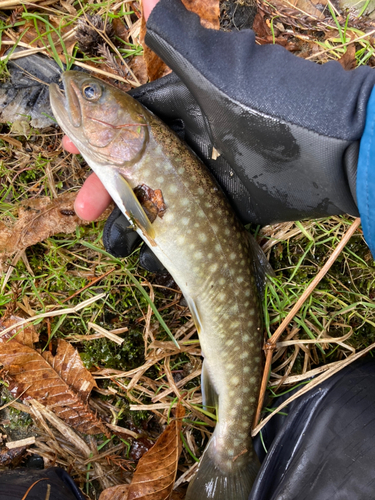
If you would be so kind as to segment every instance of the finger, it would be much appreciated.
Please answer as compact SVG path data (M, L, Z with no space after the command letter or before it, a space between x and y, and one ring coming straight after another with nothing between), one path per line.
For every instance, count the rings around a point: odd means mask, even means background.
M97 219L109 205L111 201L111 198L97 176L93 172L86 180L76 198L74 207L77 215L82 219L90 221Z
M79 151L73 143L68 136L65 135L62 140L62 144L64 149L69 152L74 154L78 154L79 152Z
M142 2L143 8L143 12L146 22L152 10L158 2L160 0L143 0L143 4Z

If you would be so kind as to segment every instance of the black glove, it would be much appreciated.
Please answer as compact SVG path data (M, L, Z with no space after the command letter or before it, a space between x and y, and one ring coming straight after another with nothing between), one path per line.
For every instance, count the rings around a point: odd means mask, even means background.
M375 74L372 68L362 67L346 72L337 61L319 65L294 56L283 48L275 45L257 46L253 31L225 32L205 29L200 24L198 16L187 11L178 0L161 0L153 10L147 24L146 43L176 72L130 93L168 124L177 130L213 173L243 223L266 224L309 217L313 218L346 213L358 216L356 197L356 174L359 146L365 123L367 103L375 82ZM213 147L220 155L216 160L212 159Z

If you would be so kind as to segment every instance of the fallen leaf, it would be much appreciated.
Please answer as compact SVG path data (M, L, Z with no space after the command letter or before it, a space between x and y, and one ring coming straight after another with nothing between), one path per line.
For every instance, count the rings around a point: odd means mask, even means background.
M220 27L220 9L218 0L182 0L186 8L191 11L199 15L201 22L203 26L210 29L214 29L218 30Z
M23 446L11 449L4 448L0 448L0 466L7 466L11 465L12 467L16 467L21 461L27 450L27 446Z
M59 339L56 357L49 352L44 352L42 356L37 351L14 340L7 340L4 335L0 340L0 362L4 368L4 376L9 384L9 389L16 400L20 395L22 400L29 399L34 399L51 408L55 414L77 430L86 434L108 433L102 423L91 410L87 403L90 392L96 383L89 371L84 367L77 351L67 342Z
M342 66L345 70L351 70L355 68L356 66L356 60L355 55L356 51L355 46L354 44L349 44L346 51L340 59L338 60Z
M21 327L15 328L4 335L2 339L6 340L14 338L19 343L32 348L34 344L39 341L39 335L36 331L34 326L30 324L26 325L22 325ZM5 329L13 325L18 323L24 319L24 318L12 315L5 320L0 320L0 332Z
M253 26L252 28L256 35L261 38L265 38L271 35L272 35L271 31L264 18L264 14L263 12L259 10L256 15L254 19Z
M77 226L90 223L81 219L75 214L74 207L74 203L77 193L68 192L52 200L48 197L44 197L27 200L22 203L18 211L18 218L16 222L10 221L8 223L0 222L0 273L6 260L17 252L25 250L26 248L39 242L57 233L70 233L74 232ZM100 218L108 217L110 211L107 210Z
M108 488L102 492L99 498L99 500L126 500L128 499L128 495L129 485L123 484L125 485L119 485L109 488Z
M293 7L294 7L299 11L319 19L324 19L324 15L321 10L316 7L320 5L322 9L328 4L328 0L289 0L286 2L284 0L280 3L288 4Z
M181 0L187 9L199 15L202 25L207 28L214 29L220 29L220 23L219 19L220 13L219 0ZM146 32L146 23L142 12L142 20L140 34L140 41L144 49L144 58L147 70L148 77L151 82L162 77L171 72L170 68L152 51L144 44L144 39Z
M185 412L181 404L177 408L177 418L169 424L151 449L145 453L139 461L131 482L128 495L128 500L166 500L170 497L176 477L178 462L181 451L181 441L180 434L182 426L182 418Z

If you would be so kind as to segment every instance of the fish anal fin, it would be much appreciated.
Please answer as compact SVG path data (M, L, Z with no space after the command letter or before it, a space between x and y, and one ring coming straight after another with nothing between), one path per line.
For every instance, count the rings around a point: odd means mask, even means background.
M195 325L197 329L198 334L199 334L203 331L203 327L201 321L197 305L192 297L185 297L186 300L188 304L188 306L192 315L193 320Z
M202 368L201 383L202 401L205 411L208 407L218 409L218 404L219 398L214 386L211 380L206 359L203 362Z

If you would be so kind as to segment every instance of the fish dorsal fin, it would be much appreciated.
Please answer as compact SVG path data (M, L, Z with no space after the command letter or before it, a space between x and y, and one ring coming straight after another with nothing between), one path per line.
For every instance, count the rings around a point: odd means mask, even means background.
M252 265L259 296L263 299L265 292L266 285L269 278L275 277L275 273L272 267L266 257L263 251L252 235L248 232L248 238L249 244L252 260Z
M210 411L214 407L217 411L218 405L219 400L218 395L211 381L207 365L207 361L205 359L203 362L202 368L201 383L202 401L204 409Z
M144 211L132 188L122 175L118 175L115 180L115 184L118 195L123 206L119 206L120 210L126 212L125 214L134 225L142 230L142 231L148 238L153 240L155 237L155 231L150 221ZM115 199L116 204L119 205L119 200Z

